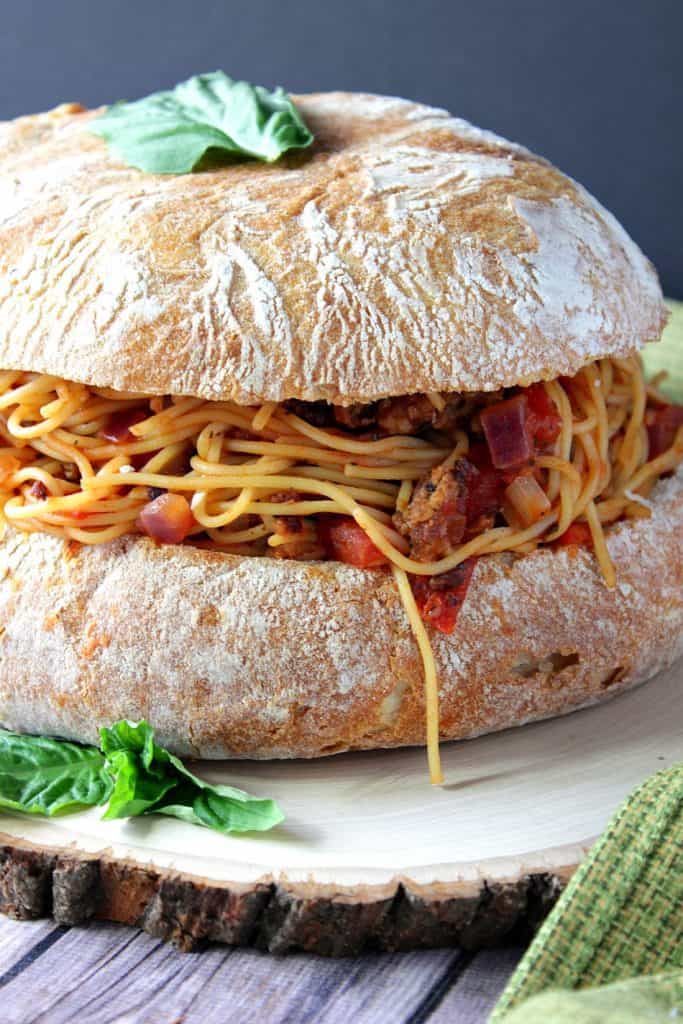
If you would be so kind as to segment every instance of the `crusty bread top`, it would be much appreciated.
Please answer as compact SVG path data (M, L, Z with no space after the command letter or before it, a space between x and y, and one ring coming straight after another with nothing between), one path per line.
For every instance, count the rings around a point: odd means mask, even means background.
M606 354L624 354L659 336L666 316L654 270L620 226L584 189L526 150L438 110L401 100L360 94L330 93L295 98L316 137L315 147L268 166L251 162L184 176L154 176L122 165L87 128L94 115L74 105L0 125L0 367L42 371L95 385L149 393L186 394L242 402L296 398L346 403L424 390L486 390L575 372L582 364Z

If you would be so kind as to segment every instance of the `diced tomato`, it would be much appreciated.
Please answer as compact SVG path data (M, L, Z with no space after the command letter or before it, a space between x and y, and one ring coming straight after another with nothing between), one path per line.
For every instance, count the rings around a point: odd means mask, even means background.
M387 559L358 524L350 516L330 516L320 518L319 529L328 557L361 568L371 568L386 564Z
M130 428L148 418L149 413L141 409L130 409L112 414L106 426L101 429L99 436L115 444L124 444L133 442L138 439L131 432Z
M578 546L593 547L591 531L587 523L581 522L574 522L569 527L554 543L558 546Z
M536 383L525 389L528 407L528 414L527 427L535 446L542 448L552 445L560 434L562 419L556 406L542 383Z
M140 530L159 543L181 543L188 535L196 523L187 499L182 495L171 493L164 493L154 500L146 504L142 509L137 520L137 524Z
M649 447L649 458L653 459L669 449L673 444L678 430L683 424L683 406L669 404L656 409L651 409L647 411L645 419L648 433Z
M467 517L468 525L472 524L482 517L495 514L500 506L502 492L506 484L500 473L491 468L483 467L470 479L467 497Z
M479 416L494 468L503 470L521 466L530 461L533 453L532 443L527 430L527 421L528 411L526 394L522 393L485 408Z
M411 577L411 585L420 616L426 622L441 632L448 634L452 633L456 625L458 614L464 602L477 558L470 558L452 570L439 576L428 577L416 576Z

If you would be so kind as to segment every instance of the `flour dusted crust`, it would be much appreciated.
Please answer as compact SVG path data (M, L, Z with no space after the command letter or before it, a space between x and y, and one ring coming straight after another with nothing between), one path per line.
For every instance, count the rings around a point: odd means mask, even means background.
M93 742L98 727L122 717L150 719L162 742L178 753L209 757L306 757L352 749L424 743L423 667L392 577L384 571L363 571L336 563L303 563L211 553L186 546L156 548L147 539L131 537L104 546L74 547L47 535L9 533L0 545L0 721L9 728ZM671 663L683 648L683 468L676 476L656 485L652 519L624 522L609 532L608 544L619 576L616 590L607 591L593 555L582 549L540 550L517 561L483 557L479 562L453 635L431 634L439 671L442 737L467 737L563 713L612 697Z
M424 390L488 390L571 373L598 356L625 354L660 335L666 314L653 268L619 225L583 188L525 149L438 110L393 98L332 92L295 98L318 140L311 152L295 152L270 167L252 162L185 176L152 176L120 164L88 129L94 115L73 105L0 125L0 366L46 372L95 385L142 392L192 395L242 402L296 398L347 403Z

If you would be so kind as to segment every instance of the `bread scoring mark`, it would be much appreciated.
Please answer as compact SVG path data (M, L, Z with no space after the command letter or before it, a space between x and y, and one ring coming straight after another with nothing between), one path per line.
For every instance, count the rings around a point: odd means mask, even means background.
M136 325L152 323L160 317L165 309L158 297L152 297L150 290L152 276L149 266L138 253L126 251L112 252L108 264L108 272L102 283L102 288L95 297L93 312L94 324L99 334L115 327L114 336L118 335L122 341Z
M514 176L514 169L509 157L467 152L442 152L418 146L397 145L385 155L379 154L365 164L371 183L371 192L378 194L391 193L390 212L398 217L404 212L417 213L423 210L437 209L453 200L451 192L444 193L445 186L452 185L454 194L465 195L480 191L483 183L490 179Z
M292 347L291 327L280 293L275 285L261 269L245 248L233 242L219 242L214 238L210 247L204 238L203 251L208 254L206 264L209 273L207 285L200 293L201 312L199 321L194 320L192 333L196 340L201 326L200 340L217 348L217 359L221 358L224 346L223 331L239 339L239 343L229 361L229 371L247 392L258 392L268 386L270 352L290 352ZM249 329L242 328L245 321L254 324Z
M259 391L265 386L268 369L268 352L273 351L291 351L292 341L291 327L284 307L282 297L277 287L267 276L245 250L233 243L227 246L227 255L242 273L246 288L246 293L251 305L255 331L245 332L244 339L248 349L239 362L254 369L243 378L245 389Z
M369 386L374 373L381 372L382 363L390 357L400 361L404 342L400 329L375 303L355 278L341 251L339 234L332 226L324 213L313 200L306 204L299 219L309 244L307 258L316 269L318 287L314 298L315 318L312 334L304 355L303 370L305 378L318 385L332 383L340 376L361 379ZM349 324L353 324L355 338L349 338Z
M584 193L585 205L579 206L569 197L560 196L549 203L540 203L518 198L512 200L515 209L533 233L537 245L525 255L526 268L537 296L531 307L526 302L524 293L515 299L514 312L526 329L535 328L552 337L559 337L568 324L571 336L582 338L582 351L595 358L603 351L605 338L613 335L621 317L628 318L627 303L617 297L618 308L603 301L602 286L617 261L625 256L620 236L623 232L614 220L606 221L601 209ZM628 254L634 278L647 280L646 260L637 251Z

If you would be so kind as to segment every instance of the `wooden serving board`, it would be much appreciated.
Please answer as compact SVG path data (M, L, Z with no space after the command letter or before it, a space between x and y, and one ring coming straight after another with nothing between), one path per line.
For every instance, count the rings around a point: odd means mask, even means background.
M558 719L442 748L446 785L437 789L429 786L424 751L417 749L345 755L308 762L202 762L196 770L210 780L228 782L279 801L287 817L284 825L264 835L226 837L162 817L103 823L97 810L55 819L0 815L0 910L22 919L50 915L62 923L77 924L92 917L129 923L190 949L203 940L255 946L277 952L300 948L328 955L350 955L365 949L400 949L457 944L471 948L484 947L540 920L626 793L653 772L680 759L683 746L683 661L653 681L606 704Z

